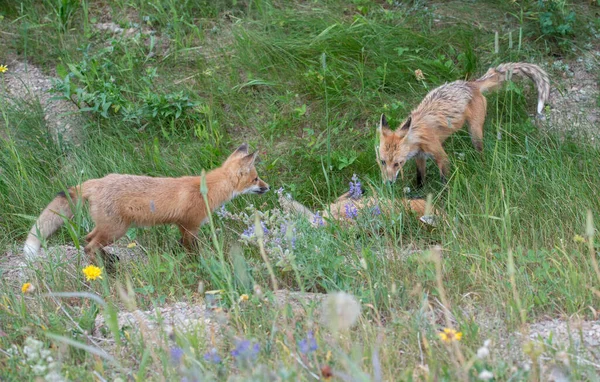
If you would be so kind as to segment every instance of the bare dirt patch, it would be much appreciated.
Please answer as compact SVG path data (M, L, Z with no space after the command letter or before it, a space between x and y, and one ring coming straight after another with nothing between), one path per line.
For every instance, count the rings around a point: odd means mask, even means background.
M550 73L557 73L552 77L553 84L549 102L551 108L548 121L549 130L576 136L589 135L594 139L600 138L600 131L598 127L600 123L600 91L599 86L600 74L600 50L591 50L572 60L559 60L552 63Z
M223 343L223 338L235 338L239 333L235 331L231 313L211 304L204 298L199 298L195 301L170 303L148 310L120 311L117 315L117 322L119 333L125 333L125 337L144 338L148 345L166 348L177 346L175 339L192 335L207 344L207 350L219 343ZM264 298L263 304L282 311L290 308L296 320L307 317L308 311L314 309L323 299L326 295L322 294L291 292L287 290L279 290L273 293L273 299ZM116 356L117 350L116 343L109 327L109 318L100 313L96 318L92 337L105 351ZM121 355L125 356L129 353L125 347L121 349ZM243 310L248 301L239 304L239 309Z
M38 262L45 262L50 261L61 264L64 271L76 277L81 271L78 265L87 264L87 258L82 249L80 250L71 245L61 245L59 246L51 247L47 250L41 249ZM12 287L19 288L26 276L27 264L20 248L18 250L8 251L0 256L0 273L3 282ZM127 248L127 244L123 241L105 248L110 253L118 256L121 264L134 263L142 263L147 262L147 257L141 248Z
M7 64L8 70L4 76L4 83L0 88L0 96L15 103L22 102L21 100L38 101L43 109L45 121L51 135L57 142L66 142L77 145L82 139L82 129L87 122L85 117L74 104L64 100L52 99L53 95L49 92L52 87L52 77L43 74L39 68L12 58Z

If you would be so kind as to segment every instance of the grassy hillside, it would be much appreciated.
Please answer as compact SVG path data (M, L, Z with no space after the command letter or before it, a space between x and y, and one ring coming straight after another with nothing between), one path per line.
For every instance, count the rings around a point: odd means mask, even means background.
M595 319L600 275L595 269L594 222L600 217L600 152L592 139L561 134L533 116L537 99L534 87L524 79L489 94L483 157L474 150L466 130L453 135L445 144L453 172L447 185L439 184L436 165L429 160L426 187L414 187L415 163L407 163L404 181L384 188L375 158L377 121L383 111L395 128L428 91L447 81L476 78L498 63L524 61L544 66L558 88L561 78L555 62L572 60L592 48L599 28L596 5L571 5L561 1L538 2L310 1L182 1L170 0L97 2L62 0L0 5L0 65L18 60L40 68L54 80L54 98L76 103L85 117L78 142L53 138L39 100L0 93L0 249L17 253L34 219L58 191L82 181L112 173L172 176L192 175L217 166L243 141L260 152L259 174L269 185L318 210L348 190L350 179L356 173L368 194L430 198L443 215L436 229L425 227L408 211L398 210L390 217L361 214L355 226L334 224L318 228L280 209L277 193L241 197L226 206L229 215L216 216L199 231L200 250L190 256L179 247L177 227L133 228L118 245L143 253L136 261L123 261L116 274L87 282L80 270L88 264L84 257L61 261L61 246L23 280L10 280L6 267L0 270L0 380L34 379L36 371L22 349L28 336L42 341L57 362L36 375L47 376L51 371L73 380L177 379L308 380L326 377L326 364L340 380L475 380L486 369L498 380L540 380L562 349L568 351L568 372L574 380L593 379L594 367L576 360L573 349L540 348L528 342L481 359L475 355L488 337L500 344L507 330L527 332L527 325L542 317L578 316ZM147 309L179 301L202 305L205 290L221 290L222 311L211 316L225 328L208 337L201 331L172 334L141 328L143 334L111 323L108 357L90 337L97 314L108 316L137 307ZM314 293L345 291L359 299L363 311L354 330L331 334L329 326L343 325L330 315L324 321L309 302L300 316L270 300L275 282L280 289ZM85 210L46 245L79 244L93 224ZM256 209L269 230L265 237L244 238L243 232L253 225ZM245 357L230 354L241 336L260 344L259 351L248 350ZM446 326L463 332L462 340L446 344L437 335ZM49 292L89 292L101 297L103 303L85 296L60 299ZM307 332L314 333L317 350L306 350ZM491 319L498 319L505 329L489 330ZM21 293L24 281L34 284L35 292ZM267 250L262 255L256 240L262 240Z

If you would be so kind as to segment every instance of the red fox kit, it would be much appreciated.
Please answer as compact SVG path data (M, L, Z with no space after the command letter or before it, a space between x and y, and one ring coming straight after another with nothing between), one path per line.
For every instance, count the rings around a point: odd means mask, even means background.
M479 151L483 151L483 127L485 119L487 101L482 92L495 88L514 74L527 76L535 83L538 93L537 113L541 114L549 96L550 88L548 74L537 65L524 63L507 63L489 69L485 75L474 81L457 81L443 85L429 92L417 108L413 110L398 130L393 131L389 128L385 115L382 115L378 129L380 137L379 149L376 151L384 180L394 183L405 162L414 157L417 165L417 183L421 186L425 178L426 158L433 157L439 169L442 181L445 182L449 169L448 157L442 146L445 140L452 134L460 129L467 121L473 145Z
M350 191L338 197L336 201L330 204L326 210L315 213L289 196L283 196L283 194L279 194L279 202L285 211L297 213L304 216L316 227L320 225L327 225L329 220L353 224L355 223L355 219L349 216L349 207L357 213L362 210L371 210L374 214L376 209L379 214L388 215L395 211L399 206L416 214L420 221L431 226L435 226L437 218L441 213L441 211L432 207L428 215L427 210L427 202L423 199L392 199L382 198L375 196L361 196L357 198L352 197Z
M212 211L236 196L244 193L263 194L269 190L269 185L258 177L254 164L258 152L249 154L247 145L243 144L228 157L222 166L206 174L207 195L210 211L206 211L206 203L200 191L201 176L188 176L177 178L158 178L143 176L111 174L102 178L89 180L68 190L69 196L73 203L80 198L88 201L95 227L86 237L85 252L94 263L96 250L110 262L102 248L121 238L132 224L140 226L151 226L163 224L176 224L179 228L182 236L181 243L188 248L194 243L194 234ZM73 214L69 199L64 193L60 193L43 211L31 229L24 247L24 253L30 261L37 257L42 240L46 239L60 228L64 222L63 218L71 218Z

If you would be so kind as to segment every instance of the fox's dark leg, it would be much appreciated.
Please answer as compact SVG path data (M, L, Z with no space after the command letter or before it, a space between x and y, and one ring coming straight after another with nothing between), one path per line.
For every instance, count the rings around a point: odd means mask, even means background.
M447 179L449 175L449 162L448 157L441 144L437 144L431 152L438 167L440 172L441 182L446 185Z
M181 237L180 242L186 249L191 250L196 243L196 239L195 232L197 231L197 227L190 225L180 225L178 226L182 236Z
M483 150L483 128L485 120L487 102L484 96L480 93L476 94L474 96L469 104L466 111L469 130L473 146L481 153Z
M89 243L89 242L93 240L97 233L97 229L95 228L85 236L85 241Z
M424 184L424 182L426 174L426 157L423 155L419 155L415 158L417 169L417 174L416 178L417 186L421 188Z
M123 225L114 224L110 225L98 225L86 237L89 241L84 250L90 259L91 262L97 264L96 259L97 252L101 256L108 273L114 272L116 264L119 260L118 256L106 252L103 248L109 245L123 236L127 231L129 225Z

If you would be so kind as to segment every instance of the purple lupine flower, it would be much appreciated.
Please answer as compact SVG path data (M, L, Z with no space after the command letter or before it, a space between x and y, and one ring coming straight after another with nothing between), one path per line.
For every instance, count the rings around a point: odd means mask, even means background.
M260 351L260 344L256 343L252 345L249 340L242 340L237 343L236 347L232 352L231 350L231 355L235 358L241 360L252 360L256 359Z
M283 223L281 223L280 228L280 232L282 236L286 236L285 235L287 231L287 224Z
M222 359L221 358L218 354L216 348L213 348L205 354L204 355L204 360L209 361L207 362L216 363L214 364L220 363Z
M183 358L184 353L182 349L178 347L172 347L170 350L171 361L175 364L179 364L181 361L182 356Z
M354 204L350 202L345 205L345 213L347 218L352 219L356 219L358 216L358 211Z
M243 237L245 237L249 238L253 236L254 236L254 232L255 230L254 225L250 225L242 234Z
M269 230L265 224L265 223L261 221L261 225L264 235L266 236L268 235L270 231Z
M296 239L297 241L296 232L296 228L294 227L292 232L293 232L292 238L291 239L291 243L292 249L296 249Z
M287 224L285 223L281 223L280 228L279 235L275 237L274 237L273 241L278 245L281 245L283 238L285 238L285 237L287 230Z
M379 205L375 205L372 210L373 215L377 216L381 215L381 211Z
M361 184L356 174L354 174L350 183L349 182L350 191L349 189L349 194L352 199L360 199L362 196L362 189Z
M228 213L228 212L225 207L225 205L222 205L220 209L216 212L216 215L223 219L227 217Z
M309 331L306 338L302 339L299 343L300 352L303 354L308 354L312 352L317 350L318 347L312 331Z
M316 212L313 219L312 223L318 226L324 226L324 222L323 217L318 213L320 212Z

